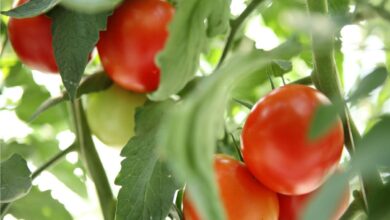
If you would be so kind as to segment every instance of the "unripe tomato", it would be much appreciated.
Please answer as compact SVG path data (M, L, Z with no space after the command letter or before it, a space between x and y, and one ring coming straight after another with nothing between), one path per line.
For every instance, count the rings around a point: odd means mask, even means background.
M278 219L279 206L277 196L274 192L265 187L253 177L244 164L230 157L222 155L216 155L214 162L214 168L216 173L221 200L225 209L226 215L228 220L252 220L256 219L273 220ZM200 218L188 196L186 191L183 205L183 209L185 220L199 220Z
M23 63L33 69L43 72L58 73L58 68L55 59L52 44L51 19L45 15L40 15L35 17L19 19L11 17L8 24L8 33L10 41L15 52L22 62ZM18 6L28 2L28 0L19 0L17 3Z
M146 96L142 94L138 94L127 91L116 85L114 85L104 91L88 95L86 101L86 113L88 122L92 132L95 135L105 144L111 146L124 146L134 134L134 126L135 124L134 119L136 108L142 106L146 100Z
M318 189L314 191L307 194L296 196L289 196L278 194L280 210L279 215L279 220L298 220L302 219L305 209L313 196L320 190ZM344 213L347 209L349 205L350 195L349 188L348 186L343 196L335 213L330 220L338 220Z
M325 178L337 165L341 156L344 141L342 124L339 118L328 133L313 141L308 139L308 133L311 122L317 107L330 102L323 94L312 88L301 85L288 85L274 90L258 102L251 111L244 125L241 138L242 142L243 158L252 174L262 183L273 191L287 195L298 195L307 193L312 191L319 187L323 182Z
M141 93L150 92L156 90L159 84L160 76L160 71L155 62L155 56L163 47L168 36L167 26L173 15L174 11L173 7L167 2L159 0L126 0L114 11L113 15L108 18L107 30L100 33L100 39L97 46L100 57L105 70L114 82L126 89Z

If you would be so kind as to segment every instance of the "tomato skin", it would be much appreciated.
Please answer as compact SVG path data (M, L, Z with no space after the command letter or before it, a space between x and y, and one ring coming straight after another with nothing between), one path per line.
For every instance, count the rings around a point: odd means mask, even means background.
M11 44L15 52L23 63L33 69L43 72L54 73L58 73L58 68L55 60L53 46L52 47L51 19L45 15L40 15L35 17L19 19L10 17L8 25L8 33ZM28 2L28 0L19 0L17 4L18 6Z
M126 0L114 11L113 15L108 18L107 30L100 33L100 39L97 46L100 57L105 70L114 82L126 89L141 93L151 92L157 89L160 79L160 71L155 62L155 55L163 48L168 35L167 26L173 15L174 11L173 7L168 3L160 0Z
M267 220L278 219L279 206L277 196L276 194L265 187L254 178L244 164L228 156L222 155L216 155L214 162L214 167L216 174L221 197L226 213L228 220L245 220L262 219ZM185 220L198 220L200 219L194 207L189 200L187 191L184 192L183 211Z
M93 134L106 145L111 146L123 147L134 134L135 123L134 119L136 108L142 106L146 100L146 96L142 94L137 94L126 90L116 85L114 85L104 91L88 95L86 101L86 114L89 125Z
M288 85L274 90L258 102L251 111L244 125L241 138L243 155L244 160L252 174L262 183L272 190L281 194L290 195L298 195L307 193L312 191L319 187L324 181L326 176L336 168L341 156L344 141L342 124L339 118L328 133L318 139L313 141L309 141L307 135L311 121L317 107L321 104L326 104L330 102L322 93L312 88L301 85Z
M305 209L310 199L320 190L318 189L314 191L307 194L296 196L289 196L278 194L279 202L280 207L279 220L298 220L302 219ZM332 216L331 220L338 220L344 213L347 209L349 205L350 197L349 187L348 186L334 215Z

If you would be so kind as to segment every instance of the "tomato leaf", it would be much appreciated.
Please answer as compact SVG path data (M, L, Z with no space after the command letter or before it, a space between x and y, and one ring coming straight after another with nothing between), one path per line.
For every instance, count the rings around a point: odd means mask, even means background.
M8 159L0 163L0 186L1 184L0 191L0 203L9 203L21 198L27 194L30 190L32 186L31 173L27 166L27 162L18 154L15 154Z
M121 186L118 197L118 201L116 215L116 220L129 219L165 219L173 203L174 193L179 187L174 178L164 159L160 157L158 150L159 142L157 131L158 126L161 122L162 115L174 106L174 101L167 101L160 103L150 103L139 109L136 114L136 126L135 131L136 135L129 141L120 154L125 157L121 164L122 168L115 182L116 184Z
M70 9L73 10L84 13L95 14L100 12L107 11L114 9L122 0L82 0L84 1L76 0L61 0L61 4Z
M11 17L20 18L24 18L33 17L44 13L48 11L58 4L61 0L31 0L26 3L10 10L6 11L3 11L0 13Z
M310 140L314 140L320 137L329 131L335 123L339 113L343 110L344 104L345 103L333 103L335 104L327 105L322 105L318 107L314 114L314 116L311 122L308 135L309 139Z
M159 130L160 144L162 147L162 153L167 157L176 159L168 161L179 178L186 181L192 199L202 216L202 219L224 219L221 204L217 202L219 197L213 170L213 154L217 143L217 139L223 134L224 118L225 108L229 99L229 95L234 84L259 70L270 64L273 59L289 59L300 51L300 46L296 41L292 40L269 52L259 51L252 51L249 53L237 55L233 57L212 74L200 80L192 92L187 94L178 105L170 111L164 119Z
M88 57L92 50L95 46L99 38L99 31L106 29L107 17L112 13L102 13L94 15L83 14L68 10L62 7L55 7L49 14L53 21L52 28L54 53L64 85L71 99L75 98L76 94L76 91L88 61Z
M199 64L199 57L201 52L204 48L208 37L214 36L227 30L229 24L230 8L230 0L217 0L213 1L205 0L187 0L185 1L179 1L177 7L175 15L169 27L169 36L164 49L157 57L157 63L161 71L161 81L158 90L148 96L153 100L163 100L174 94L178 93L194 76Z
M52 219L61 220L69 220L73 219L72 217L62 204L58 201L52 198L50 191L45 191L41 192L37 187L33 187L30 193L25 197L17 201L11 205L9 212L11 214L18 219L39 220L54 220Z
M386 80L389 74L388 73L385 67L378 67L371 73L362 79L357 88L352 93L348 99L347 101L354 103L355 102L359 99L364 97L366 96L378 87L382 85Z

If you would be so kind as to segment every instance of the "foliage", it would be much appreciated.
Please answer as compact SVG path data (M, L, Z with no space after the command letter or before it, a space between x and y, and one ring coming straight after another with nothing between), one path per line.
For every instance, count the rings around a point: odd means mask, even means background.
M327 179L317 196L309 204L305 219L328 219L342 194L344 185L350 182L354 198L342 220L359 218L388 219L390 196L388 177L389 173L389 121L390 80L388 68L390 64L390 33L390 1L363 0L281 0L277 1L261 0L244 1L236 0L168 0L175 8L175 14L169 26L169 36L164 48L154 59L162 72L159 89L147 95L149 99L144 106L138 108L135 117L135 134L121 150L122 161L113 159L108 163L100 159L106 152L101 150L99 142L94 141L84 114L83 103L91 94L109 88L113 83L102 69L100 60L93 51L99 39L99 33L106 29L107 19L122 1L94 0L83 1L65 0L34 0L11 10L12 0L1 0L0 57L0 107L1 217L8 214L25 219L62 219L83 218L67 209L67 202L55 196L55 189L42 190L41 183L32 181L46 178L43 172L60 182L78 197L84 199L89 197L90 182L94 183L104 219L182 219L182 194L184 184L204 219L225 219L211 162L215 153L225 153L241 160L240 143L241 128L253 105L275 87L291 83L298 83L314 86L331 99L332 103L318 107L307 136L314 139L327 132L338 115L343 119L345 146L350 154L343 159L344 172L334 174ZM25 18L46 14L52 21L53 47L60 74L47 76L27 69L17 57L8 38L6 28L9 17ZM120 166L115 183L108 180L106 171L113 164ZM348 38L348 31L354 32L357 41ZM111 188L116 183L120 188L117 195ZM240 4L244 7L239 12L232 6ZM95 210L95 218L102 214ZM40 77L50 82L42 83Z

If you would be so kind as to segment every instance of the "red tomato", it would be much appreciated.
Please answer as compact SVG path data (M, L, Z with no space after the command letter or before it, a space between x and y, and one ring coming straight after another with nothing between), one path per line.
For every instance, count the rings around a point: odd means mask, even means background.
M174 11L173 7L167 2L158 0L126 0L114 11L113 15L109 17L107 25L107 31L101 32L99 42L97 46L100 57L105 70L114 82L126 89L141 93L150 92L156 90L159 84L160 76L160 72L155 63L155 56L163 47L168 36L167 26L173 15Z
M265 187L252 176L245 165L227 156L221 155L216 155L214 162L214 167L216 174L221 197L227 216L229 220L245 220L262 219L267 220L278 219L279 206L277 196L276 194ZM183 205L183 209L185 220L200 220L199 216L191 203L187 197L186 191Z
M279 200L280 210L279 215L279 220L297 220L302 219L303 212L305 211L306 206L310 200L318 192L318 188L317 190L307 194L296 196L289 196L278 194ZM348 186L341 200L337 210L331 219L334 220L338 220L344 213L347 209L349 205L350 196L349 187Z
M10 17L8 27L8 32L10 41L15 52L23 63L33 69L43 72L58 73L58 68L55 61L53 48L52 46L51 19L45 15L40 15L35 17L19 19ZM28 0L19 0L17 4L18 6L28 2Z
M320 92L310 87L299 85L288 85L274 90L258 102L251 111L244 125L242 133L242 147L244 160L252 174L262 183L273 191L283 194L290 195L298 195L307 193L312 191L319 187L323 182L325 178L337 165L341 156L344 141L342 124L339 118L328 133L316 140L312 141L308 140L308 132L310 124L316 108L320 105L329 103L329 100Z

